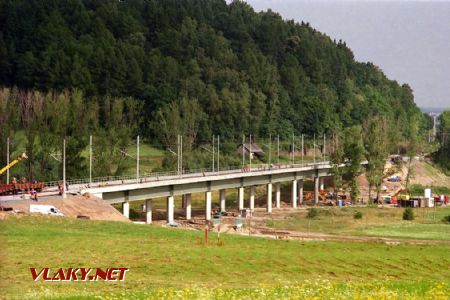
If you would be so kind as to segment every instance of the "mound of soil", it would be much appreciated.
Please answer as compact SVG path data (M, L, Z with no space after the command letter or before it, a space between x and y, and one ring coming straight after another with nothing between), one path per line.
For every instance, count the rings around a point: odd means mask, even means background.
M75 218L80 215L89 217L92 220L105 220L116 221L131 222L113 207L102 200L96 197L89 195L84 196L74 196L63 199L62 198L47 200L40 200L37 202L29 200L25 200L9 201L3 205L11 207L16 210L20 210L26 213L29 213L30 204L52 205L62 211L66 217Z
M450 186L450 176L446 176L443 172L428 162L424 161L420 161L414 160L412 163L412 168L413 170L411 178L411 183L415 183L420 184L424 186Z

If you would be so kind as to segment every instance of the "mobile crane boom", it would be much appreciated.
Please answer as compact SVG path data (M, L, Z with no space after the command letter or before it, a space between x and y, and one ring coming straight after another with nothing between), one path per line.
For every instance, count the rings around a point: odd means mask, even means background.
M4 167L0 169L0 175L1 175L9 169L15 165L20 161L24 159L27 159L28 157L25 153L21 153L23 154L19 156Z

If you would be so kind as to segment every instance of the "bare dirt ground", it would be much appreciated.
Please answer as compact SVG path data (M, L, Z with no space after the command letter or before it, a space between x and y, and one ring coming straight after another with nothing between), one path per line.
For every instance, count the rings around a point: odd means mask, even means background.
M257 208L251 217L241 219L244 227L236 229L237 211L231 210L228 216L223 216L220 221L220 225L213 225L213 221L209 222L205 221L204 216L198 214L194 216L192 220L184 220L179 209L179 217L176 221L179 228L190 230L204 231L208 230L210 237L216 237L219 233L235 234L247 236L288 240L321 241L337 241L360 242L372 242L390 244L450 244L450 241L402 239L375 237L343 235L337 235L314 232L305 232L275 229L267 226L266 222L270 220L278 220L285 219L288 215L292 215L293 211L292 208L283 208L274 210L272 214L266 213L264 208ZM166 220L157 220L152 223L157 226L167 226ZM306 215L306 206L295 210L300 215ZM165 214L161 210L160 214Z
M441 186L450 187L450 176L445 175L440 169L436 168L430 163L426 161L418 161L416 160L412 162L412 166L411 183L420 184L424 186Z
M93 220L107 220L129 222L129 220L113 207L100 199L92 196L87 195L85 196L70 196L65 199L60 198L48 200L39 200L38 202L30 200L22 200L6 201L2 203L3 206L12 208L28 214L29 212L30 204L52 205L62 211L66 217L75 218L80 215L86 216Z
M311 240L323 241L328 240L363 242L378 242L390 244L407 243L419 244L442 243L442 241L411 240L373 237L336 235L313 232L303 232L283 230L277 230L267 226L267 221L282 220L293 214L290 201L291 196L290 191L281 193L281 208L273 210L272 214L268 214L265 210L266 202L266 195L255 198L255 204L256 208L251 218L242 218L243 228L238 228L238 211L230 207L228 216L221 217L220 227L204 220L204 209L192 209L193 220L184 220L184 209L179 208L175 209L175 217L179 227L186 229L204 231L206 227L213 234L217 232L280 239ZM89 216L92 220L112 220L130 222L118 210L98 198L88 195L70 197L66 199L41 200L37 204L44 204L53 205L62 211L68 218L75 218L79 215ZM411 182L426 185L450 186L450 178L431 165L427 162L415 160L412 164ZM406 165L399 169L388 163L385 170L391 175L401 176L402 182L389 182L385 179L383 183L383 190L382 195L392 195L404 187L407 171ZM2 205L29 213L29 204L37 203L30 200L8 201ZM167 226L165 209L153 209L153 224L160 226ZM362 199L368 199L368 184L366 176L362 174L358 179ZM312 192L305 191L304 204L312 206ZM295 210L300 215L306 215L307 205ZM322 200L320 205L326 205ZM326 186L330 185L326 181ZM372 195L376 195L373 190Z
M438 186L450 187L450 177L445 174L440 170L427 161L422 159L423 160L413 160L411 167L410 184L420 184L425 187ZM406 187L406 180L408 172L406 163L404 163L400 169L396 169L394 165L387 163L384 170L391 176L399 176L402 180L399 182L391 182L387 181L387 176L383 181L383 190L380 196L393 195ZM358 177L358 182L362 197L366 199L368 198L368 183L365 174L363 174ZM372 191L372 195L374 195L376 191Z
M197 209L192 211L193 220L184 220L184 210L179 208L175 210L176 221L179 228L190 230L203 231L207 229L211 237L216 236L219 232L224 233L266 238L290 240L339 241L362 242L374 242L390 244L399 244L403 243L412 244L425 244L450 243L450 241L437 241L402 239L327 234L315 232L305 232L273 229L267 225L267 221L282 220L292 215L293 211L287 199L291 199L289 193L285 193L282 197L282 205L280 209L274 209L272 214L268 214L263 206L265 205L265 196L255 199L256 204L256 208L252 216L247 218L238 218L238 213L236 209L229 209L228 215L221 218L220 225L214 225L212 221L207 222L204 217L204 209ZM108 220L130 222L117 210L113 207L99 199L94 197L87 197L78 196L65 199L40 200L37 204L42 204L53 205L62 211L66 217L75 218L79 215L89 216L93 220ZM29 215L29 204L36 204L36 202L28 200L23 200L8 204L4 203L3 206L10 206L17 210L23 211L25 215ZM167 223L165 219L167 212L163 209L154 209L153 214L154 220L152 225L166 227ZM306 214L307 207L305 206L295 210L296 213L303 216ZM5 218L12 212L0 212L0 220ZM236 226L239 223L245 225L240 228ZM242 220L240 223L238 219Z

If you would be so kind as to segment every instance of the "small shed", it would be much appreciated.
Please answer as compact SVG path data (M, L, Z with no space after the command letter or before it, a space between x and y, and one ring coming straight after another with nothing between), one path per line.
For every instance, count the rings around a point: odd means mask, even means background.
M262 150L257 144L253 143L252 144L248 143L243 143L245 144L239 144L238 149L238 153L242 154L243 152L247 155L249 154L252 159L256 156L257 157L259 158L264 156L264 152Z

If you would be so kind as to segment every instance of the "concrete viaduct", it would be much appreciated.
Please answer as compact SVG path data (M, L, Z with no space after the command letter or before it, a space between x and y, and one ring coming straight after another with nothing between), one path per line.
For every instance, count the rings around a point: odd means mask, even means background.
M101 187L81 189L81 194L89 193L101 198L108 203L123 203L123 215L129 218L129 202L146 200L146 223L152 223L152 198L167 197L167 223L174 223L174 196L182 195L185 202L185 219L191 219L191 193L205 193L205 220L211 220L211 213L212 191L219 191L221 212L226 210L225 195L226 189L238 189L238 210L244 209L244 188L250 188L250 209L253 210L255 201L254 187L258 185L266 185L267 191L266 211L271 214L272 208L273 185L275 185L275 208L280 208L280 183L285 182L291 182L292 191L291 202L292 207L295 208L303 202L303 185L304 179L313 177L314 183L314 200L317 204L319 200L319 190L323 188L323 177L331 175L332 166L327 161L313 164L297 165L285 165L262 169L243 170L239 169L216 172L197 173L167 176L156 178L143 178L139 182Z

